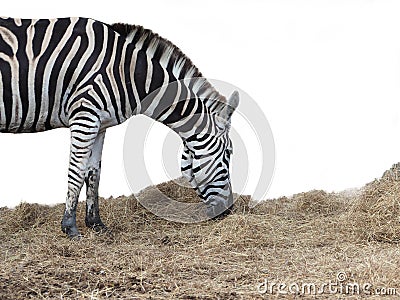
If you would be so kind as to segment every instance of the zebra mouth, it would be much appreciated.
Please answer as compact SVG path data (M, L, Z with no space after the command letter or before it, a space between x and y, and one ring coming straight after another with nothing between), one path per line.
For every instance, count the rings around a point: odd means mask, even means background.
M222 197L214 198L213 198L206 202L206 213L209 218L213 219L219 217L223 217L229 214L231 211L233 207L233 198L232 194L231 194L228 199L220 198Z

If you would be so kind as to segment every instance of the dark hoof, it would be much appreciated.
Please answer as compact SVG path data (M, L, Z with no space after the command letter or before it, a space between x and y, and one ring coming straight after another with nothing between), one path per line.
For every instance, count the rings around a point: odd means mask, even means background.
M79 232L76 226L70 227L66 227L62 226L62 231L66 234L67 234L70 239L73 240L79 240L83 237L82 236Z
M215 200L207 204L206 212L207 216L211 219L222 219L232 213L233 205L234 204L230 204L228 207L224 202Z
M67 234L70 239L79 239L82 237L78 230L76 226L76 217L75 213L69 214L65 213L63 218L61 222L61 228L64 233Z
M85 223L87 227L91 229L97 233L106 233L110 231L108 228L101 220L96 222L89 221L88 219L85 219Z

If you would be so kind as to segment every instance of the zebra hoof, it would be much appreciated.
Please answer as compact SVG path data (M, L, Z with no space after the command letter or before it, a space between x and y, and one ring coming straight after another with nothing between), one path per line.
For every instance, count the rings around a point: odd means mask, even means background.
M91 229L97 233L106 233L110 231L106 225L100 220L94 222L87 219L85 219L85 223L87 227Z
M62 230L66 235L67 233L68 238L72 240L79 240L83 237L82 236L79 232L76 226L68 227L66 227L62 226Z
M207 216L211 219L222 219L227 216L232 212L233 207L233 203L226 203L225 201L219 200L212 200L211 202L207 204L206 212Z
M61 222L61 228L64 233L67 234L70 239L79 239L82 237L76 225L76 217L75 213L69 214L65 213L63 218Z

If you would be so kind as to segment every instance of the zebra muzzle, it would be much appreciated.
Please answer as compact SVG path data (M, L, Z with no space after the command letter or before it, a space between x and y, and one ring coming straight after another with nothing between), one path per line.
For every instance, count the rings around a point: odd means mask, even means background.
M228 199L224 199L219 197L218 198L214 198L206 202L206 213L208 217L212 219L217 218L221 218L226 216L232 212L233 204L233 197L231 194Z

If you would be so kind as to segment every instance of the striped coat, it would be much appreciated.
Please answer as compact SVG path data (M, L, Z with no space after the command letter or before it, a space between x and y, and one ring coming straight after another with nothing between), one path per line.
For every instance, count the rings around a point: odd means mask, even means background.
M193 64L176 46L151 31L139 26L120 24L109 25L88 18L68 18L35 20L0 18L0 132L38 132L63 127L71 128L71 149L68 173L68 194L61 229L71 237L80 236L76 224L76 209L79 192L85 182L87 187L86 216L86 226L102 231L106 228L100 218L98 203L98 190L101 154L106 128L120 124L135 114L144 114L168 126L180 135L185 146L182 161L182 171L208 206L210 216L218 215L231 205L232 194L229 175L229 158L232 146L228 135L231 115L238 104L238 94L234 93L228 100L218 93Z

